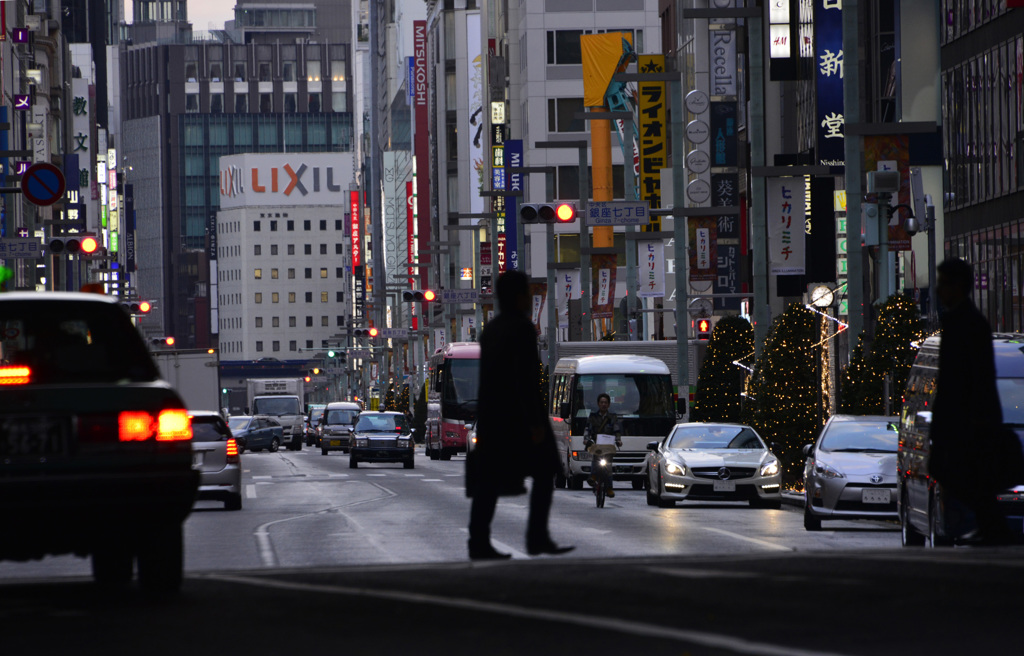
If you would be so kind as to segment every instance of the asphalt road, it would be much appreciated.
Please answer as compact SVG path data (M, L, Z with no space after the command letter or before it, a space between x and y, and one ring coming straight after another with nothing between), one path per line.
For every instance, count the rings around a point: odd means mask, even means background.
M624 489L600 511L589 492L556 491L552 523L555 539L578 546L569 556L530 558L521 553L527 499L503 499L494 524L496 545L517 556L503 563L471 563L465 560L467 503L462 488L462 462L418 459L415 471L377 464L349 470L347 456L308 451L245 455L247 497L242 512L226 512L213 502L201 502L186 524L186 580L179 598L161 602L145 599L136 588L104 595L89 580L88 560L66 557L31 563L0 563L0 651L4 654L336 654L561 654L595 647L607 653L682 654L1021 654L1016 620L1022 580L1022 548L901 549L894 524L840 522L817 534L805 532L797 509L755 510L740 504L685 504L666 510L647 506L642 492Z

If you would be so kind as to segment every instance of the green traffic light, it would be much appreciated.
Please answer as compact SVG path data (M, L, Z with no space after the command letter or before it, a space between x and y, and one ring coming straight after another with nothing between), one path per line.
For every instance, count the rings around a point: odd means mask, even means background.
M330 359L331 358L335 357L335 351L331 350L330 349L327 353L327 355Z

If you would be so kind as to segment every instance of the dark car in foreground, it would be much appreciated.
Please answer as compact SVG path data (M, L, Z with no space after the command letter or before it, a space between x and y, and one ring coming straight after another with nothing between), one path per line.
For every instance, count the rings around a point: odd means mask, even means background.
M257 452L266 449L271 452L277 452L284 439L284 428L276 418L265 416L246 416L229 416L228 424L233 436L238 440L240 452L247 450Z
M414 469L414 445L408 422L404 414L397 412L362 412L358 417L353 433L350 454L350 468L357 468L360 462L401 462L406 469Z
M238 510L242 509L240 448L220 413L211 411L190 411L193 434L192 444L193 452L193 465L200 473L200 484L197 498L201 500L210 500L223 501L227 510Z
M137 561L139 581L144 590L159 593L175 592L181 585L183 558L182 525L194 503L200 474L193 467L191 422L182 399L161 376L141 336L116 300L94 293L12 293L0 294L0 560L32 560L59 553L91 557L94 577L99 584L118 586L130 582Z

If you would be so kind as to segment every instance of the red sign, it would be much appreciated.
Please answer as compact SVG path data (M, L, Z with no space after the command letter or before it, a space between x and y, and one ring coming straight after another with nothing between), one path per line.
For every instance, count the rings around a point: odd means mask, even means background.
M429 173L430 169L428 136L429 124L428 112L427 31L427 24L425 20L415 20L414 25L414 77L413 101L415 110L415 129L414 154L416 161L416 189L419 250L424 251L428 249L427 241L430 237L430 216ZM429 286L426 274L427 268L419 271L423 287ZM430 263L430 256L424 253L421 259L422 263Z
M491 242L487 242L481 242L480 247L480 261L481 266L492 266L492 255Z
M351 251L353 267L361 266L361 210L358 191L350 191Z
M505 272L507 266L506 253L506 235L500 232L497 236L497 249L498 269L499 275Z
M415 255L415 195L413 189L413 181L406 181L407 207L407 237L406 241L407 245L407 262L412 263ZM409 283L411 287L415 287L414 276L416 272L414 267L409 266L408 271Z
M42 206L51 205L63 197L65 189L65 180L63 172L57 167L47 162L37 162L30 166L22 177L20 185L24 198L35 205Z

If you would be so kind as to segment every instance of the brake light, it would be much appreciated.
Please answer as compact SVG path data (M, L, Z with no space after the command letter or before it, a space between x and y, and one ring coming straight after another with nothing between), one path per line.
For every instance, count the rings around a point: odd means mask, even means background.
M15 366L0 366L0 385L22 385L30 382L31 372L29 366L17 365Z
M158 419L158 431L156 437L157 441L169 441L188 440L192 439L191 420L186 410L182 409L168 409L160 412Z
M143 441L148 439L152 436L153 430L152 431L153 418L149 413L142 411L122 411L118 417L118 435L119 441L125 442L136 441Z
M226 445L226 453L229 462L233 462L237 461L239 454L237 441L233 438L228 438Z

